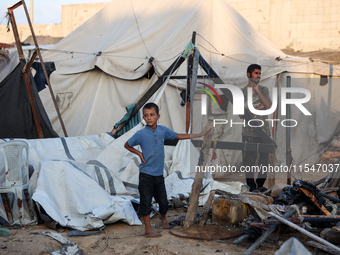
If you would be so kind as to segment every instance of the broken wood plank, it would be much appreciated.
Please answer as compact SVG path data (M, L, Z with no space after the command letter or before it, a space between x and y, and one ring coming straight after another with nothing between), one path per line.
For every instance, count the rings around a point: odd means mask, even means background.
M210 208L215 195L215 190L212 190L210 193L210 194L205 206L204 207L203 212L199 225L203 226L205 223L206 222L209 211Z
M318 243L314 241L307 241L307 243L308 245L318 249L322 250L331 254L338 255L339 253L335 250L324 245Z
M320 205L318 200L317 199L311 192L304 188L300 187L298 188L309 198L310 198L313 203L324 213L326 214L324 215L330 216L332 215L322 204Z
M338 254L340 253L340 248L325 240L319 237L304 229L291 222L280 216L272 212L269 212L269 214L277 219L283 223L284 223L294 229L297 230L302 233L315 240L320 243L325 245L337 251L337 255Z

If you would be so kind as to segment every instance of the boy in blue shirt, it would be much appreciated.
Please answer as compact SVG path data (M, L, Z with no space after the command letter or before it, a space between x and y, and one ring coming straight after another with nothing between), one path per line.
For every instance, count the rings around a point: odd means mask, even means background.
M160 234L152 230L150 220L151 207L152 197L154 197L159 206L160 219L164 229L168 229L170 227L167 222L166 215L168 208L167 194L166 193L163 174L164 164L164 140L172 140L176 139L180 140L200 137L206 134L209 130L205 129L199 134L179 134L166 127L161 125L157 125L157 122L160 117L159 113L159 109L157 105L153 103L147 103L143 108L143 118L146 122L147 126L145 128L138 131L125 143L124 147L131 152L134 153L140 157L141 161L139 168L139 184L138 188L140 195L140 200L139 213L143 218L145 226L145 237L160 237ZM132 147L137 145L140 145L142 152Z

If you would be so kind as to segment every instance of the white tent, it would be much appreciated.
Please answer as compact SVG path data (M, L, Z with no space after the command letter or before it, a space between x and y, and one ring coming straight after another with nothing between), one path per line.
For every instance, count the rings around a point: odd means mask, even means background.
M315 162L318 158L316 151L325 143L329 142L339 130L340 105L337 99L340 93L338 87L339 68L318 62L313 62L308 59L287 56L258 32L224 0L176 0L172 1L150 0L140 1L134 0L128 1L118 0L111 3L43 55L44 61L54 61L57 69L51 76L51 82L54 89L66 128L70 136L98 134L112 130L113 125L121 119L126 112L125 107L134 103L176 59L183 51L187 43L191 41L193 31L197 32L195 45L205 59L222 79L226 83L242 86L246 85L246 69L249 64L256 63L262 66L262 84L270 88L286 86L286 76L292 76L292 87L300 87L308 89L313 97L305 106L313 116L304 116L298 109L292 109L292 117L298 121L298 126L291 129L292 151L296 164L307 158ZM179 92L186 87L186 80L170 80L159 103L161 110L160 123L168 126L178 132L184 132L185 107L181 106L182 99ZM48 90L40 93L55 130L63 136ZM221 127L216 130L215 138L227 141L240 141L240 128ZM240 164L240 151L218 151L215 163L232 164ZM279 126L276 131L277 155L278 163L285 163L285 128ZM175 74L180 75L188 74L184 63ZM199 131L202 126L200 118L193 126L193 131ZM208 74L199 68L198 75L206 75L205 83L211 83ZM319 86L321 76L326 76L328 80L325 86ZM194 109L199 109L201 101L194 101ZM224 112L215 110L219 116L231 116ZM152 68L155 72L152 76L148 77ZM285 119L284 115L276 118Z
M105 133L112 130L113 125L124 116L126 107L136 102L180 55L191 40L193 31L197 33L195 44L200 53L225 83L243 86L247 83L246 68L250 63L262 64L262 84L272 90L275 86L286 87L286 76L292 76L292 87L307 88L313 97L305 106L313 116L304 116L298 109L292 109L292 117L298 121L298 125L291 129L291 147L296 164L305 159L317 160L319 156L315 152L339 131L339 78L339 68L301 58L287 56L250 26L225 0L183 0L163 1L159 0L129 1L118 0L113 2L53 47L43 55L44 61L55 61L56 71L51 74L51 81L69 138L28 140L30 147L30 162L36 170L31 180L31 192L34 200L40 204L51 217L62 225L82 230L101 227L105 223L123 220L130 224L140 224L129 201L136 194L138 159L122 147L125 142L139 126L117 139ZM185 198L190 191L193 180L192 168L197 162L198 154L187 141L166 149L165 174L169 199L179 194ZM165 124L179 133L185 130L185 111L180 94L186 87L186 80L171 79L160 98L161 115L160 124ZM216 150L209 159L208 164L235 165L240 164L240 151L226 150ZM213 140L241 142L241 127L220 126L215 128ZM40 94L55 131L63 135L49 92L43 89ZM278 126L275 137L278 146L276 154L278 164L285 162L285 128ZM192 126L193 132L199 132L206 120L200 116L200 96L197 92L193 104L194 116ZM213 118L227 118L239 121L238 116L231 116L230 109L226 112L213 106ZM200 80L213 86L210 74L199 68L197 73L206 77ZM179 76L188 74L185 63L173 75ZM205 190L206 194L216 184L209 178L204 184L211 182ZM242 184L232 190L237 193L242 190ZM276 118L285 119L279 112Z

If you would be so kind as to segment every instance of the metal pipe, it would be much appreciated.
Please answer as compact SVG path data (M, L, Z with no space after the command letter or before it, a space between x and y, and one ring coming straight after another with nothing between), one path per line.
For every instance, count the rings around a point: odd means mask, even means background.
M290 135L290 126L286 127L286 164L290 169L291 163L292 165L291 154ZM290 104L286 104L286 113L287 119L290 119L291 117ZM291 183L291 173L289 170L287 173L287 184L290 185ZM289 88L291 87L291 76L287 76L287 82L286 87ZM289 99L291 98L291 94L289 93L287 93L287 99Z
M320 195L326 198L327 198L332 201L338 203L340 203L340 199L332 196L328 194L321 192L319 192Z

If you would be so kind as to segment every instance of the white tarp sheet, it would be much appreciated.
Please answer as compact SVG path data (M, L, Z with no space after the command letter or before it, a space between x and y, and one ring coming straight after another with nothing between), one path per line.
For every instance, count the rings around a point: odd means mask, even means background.
M138 190L138 167L140 160L133 154L125 149L123 145L142 125L142 123L118 139L114 138L106 133L99 135L79 137L24 140L29 144L29 162L35 170L30 180L30 193L34 201L40 204L48 215L60 225L80 230L87 230L101 227L105 224L112 223L120 220L132 225L141 223L130 201L132 200L139 201ZM177 147L165 146L165 164L164 173L168 199L176 198L186 201L190 194L194 177L193 166L197 164L198 158L198 152L188 140L178 142ZM199 201L201 205L205 202L212 187L220 187L208 175L202 182L203 190ZM244 186L240 183L227 191L239 193Z

